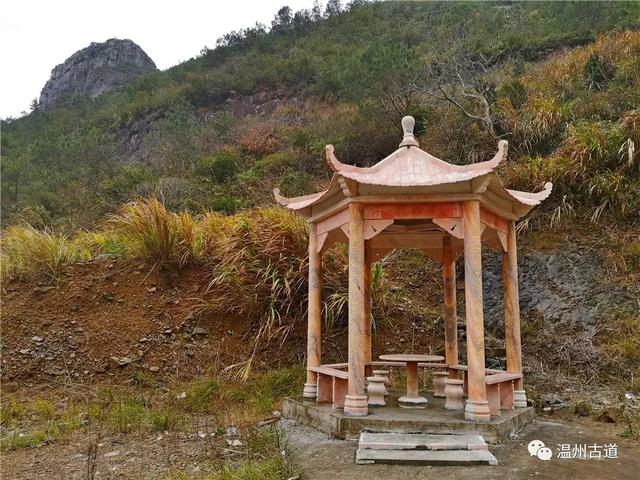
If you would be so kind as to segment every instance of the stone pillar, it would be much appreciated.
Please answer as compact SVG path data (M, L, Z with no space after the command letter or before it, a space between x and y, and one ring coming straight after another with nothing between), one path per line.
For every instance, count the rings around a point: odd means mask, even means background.
M316 224L310 224L309 248L309 268L308 291L308 327L307 350L307 368L320 366L321 360L321 332L322 310L321 302L322 280L322 258L321 253L317 251L317 237ZM315 399L317 396L317 374L307 369L307 377L303 393L303 397L307 399Z
M365 243L364 234L365 228L363 205L358 203L350 203L349 208L349 281L348 330L348 392L345 399L344 411L346 415L359 416L368 414L367 397L365 393L365 350L366 346L365 289Z
M365 362L372 362L372 309L371 286L371 281L372 253L368 241L365 241L364 279L364 305L365 327L365 346L364 350L365 354ZM365 374L370 377L372 370L372 366L365 367Z
M507 252L502 253L502 268L504 292L504 309L505 343L507 362L507 372L522 374L521 336L519 304L516 235L515 221L508 221ZM527 406L526 393L523 386L523 378L514 381L514 407L523 408Z
M464 201L463 208L464 253L465 277L465 299L467 342L468 384L468 397L465 409L465 419L477 421L490 421L490 412L486 392L483 311L482 286L481 239L480 209L478 200Z
M444 296L444 309L443 313L445 325L445 362L449 365L455 365L459 364L459 358L457 334L456 286L455 260L452 248L451 236L448 235L443 238L443 274ZM457 378L457 372L453 370L449 370L449 378Z

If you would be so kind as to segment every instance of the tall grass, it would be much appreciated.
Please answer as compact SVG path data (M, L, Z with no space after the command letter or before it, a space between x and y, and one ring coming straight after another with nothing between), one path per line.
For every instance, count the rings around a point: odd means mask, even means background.
M154 197L138 199L121 206L117 213L110 215L106 223L106 227L119 244L122 245L127 255L137 258L148 258L156 260L162 265L174 263L182 265L193 258L196 246L194 235L195 220L190 213L184 212L177 214L168 211L162 203Z
M10 227L0 236L0 255L2 278L6 278L27 273L40 272L50 276L55 276L61 267L66 264L77 261L90 259L92 255L90 250L82 242L61 233L57 233L48 229L38 230L27 224L23 224Z

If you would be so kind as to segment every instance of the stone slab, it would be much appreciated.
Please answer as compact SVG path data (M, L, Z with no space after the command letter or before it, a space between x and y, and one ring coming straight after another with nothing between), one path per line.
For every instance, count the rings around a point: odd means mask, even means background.
M533 421L536 413L532 407L503 411L500 417L493 418L490 422L477 422L464 419L464 412L444 410L444 399L434 397L426 392L421 393L428 398L428 408L417 410L400 408L396 402L405 392L391 391L391 395L387 399L387 407L369 408L369 415L361 417L346 416L342 409L334 409L331 404L318 404L306 401L301 397L290 397L283 401L283 416L317 429L333 437L343 439L358 439L363 430L378 432L445 433L451 434L474 433L480 434L488 444L500 443L508 439L510 435L520 430Z
M358 449L356 453L356 463L361 465L372 464L394 464L417 465L459 466L476 465L497 465L497 460L493 454L486 450L390 450Z
M488 450L488 447L481 435L472 433L466 434L433 434L411 433L384 433L362 432L359 441L359 449L412 450Z

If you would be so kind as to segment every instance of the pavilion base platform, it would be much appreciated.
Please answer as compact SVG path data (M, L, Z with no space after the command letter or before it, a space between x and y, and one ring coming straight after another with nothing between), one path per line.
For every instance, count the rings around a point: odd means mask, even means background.
M283 401L283 416L319 430L334 437L342 439L357 439L362 431L381 432L446 433L474 432L479 434L490 444L501 443L508 439L510 435L520 430L533 421L535 416L533 407L520 408L502 411L500 416L492 418L490 422L477 422L464 419L464 412L444 410L444 398L433 397L432 392L420 392L429 400L425 409L409 409L399 406L398 399L405 392L391 391L385 407L369 407L369 415L361 417L345 416L343 409L334 409L330 403L317 404L299 397L290 397Z

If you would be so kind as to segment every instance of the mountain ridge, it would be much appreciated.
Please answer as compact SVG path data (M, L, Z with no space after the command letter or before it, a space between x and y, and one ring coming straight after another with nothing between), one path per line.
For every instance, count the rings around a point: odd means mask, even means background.
M39 105L42 110L50 110L57 103L70 96L77 95L86 95L92 98L126 85L142 74L152 71L157 70L155 63L136 43L128 39L111 38L104 42L93 42L88 46L75 52L62 63L53 68L49 79L42 89L39 100Z

